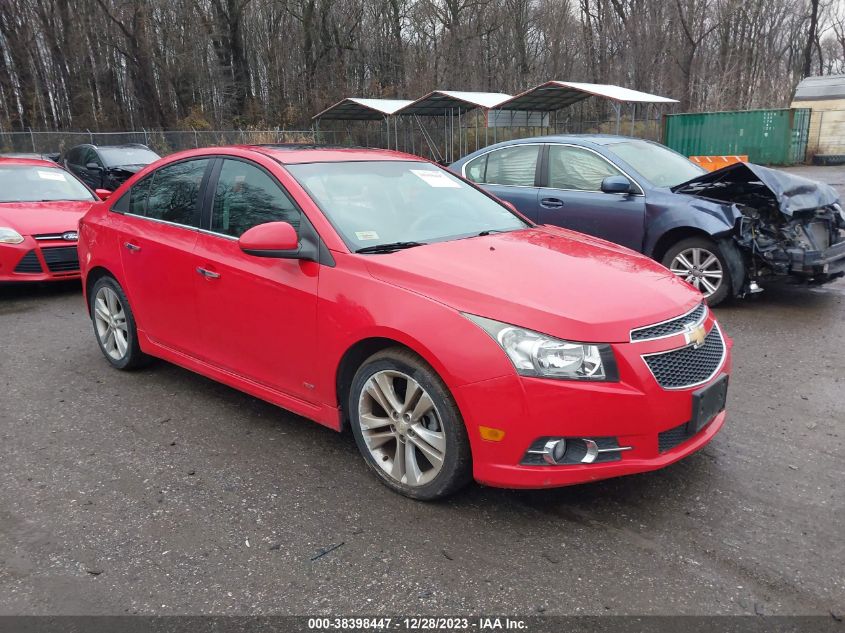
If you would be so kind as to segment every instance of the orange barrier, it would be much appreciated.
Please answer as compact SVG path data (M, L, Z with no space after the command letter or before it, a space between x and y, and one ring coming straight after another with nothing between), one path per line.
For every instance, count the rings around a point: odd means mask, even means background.
M748 155L734 155L732 156L689 156L690 160L708 171L715 171L729 165L741 162L748 162Z

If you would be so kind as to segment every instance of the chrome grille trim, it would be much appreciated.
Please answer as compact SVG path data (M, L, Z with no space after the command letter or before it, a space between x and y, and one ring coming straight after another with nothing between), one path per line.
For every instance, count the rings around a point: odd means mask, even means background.
M683 333L690 317L696 318L692 323L694 327L703 324L707 317L708 313L708 308L705 302L701 302L686 313L660 322L632 329L630 332L630 342L634 343L652 340L657 340L674 336Z

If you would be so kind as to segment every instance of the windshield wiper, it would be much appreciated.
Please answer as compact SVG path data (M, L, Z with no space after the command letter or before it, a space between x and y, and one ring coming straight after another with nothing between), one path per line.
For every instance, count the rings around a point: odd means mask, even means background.
M425 242L407 241L400 241L396 242L382 244L364 247L356 250L355 252L364 254L369 253L387 253L419 246L425 245Z
M489 230L484 230L478 233L477 232L477 236L487 236L496 233L501 233L508 232L511 230L499 229L487 229Z

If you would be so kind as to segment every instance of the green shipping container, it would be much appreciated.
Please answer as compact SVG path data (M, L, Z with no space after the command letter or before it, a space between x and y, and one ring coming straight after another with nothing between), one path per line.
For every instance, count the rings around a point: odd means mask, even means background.
M749 162L773 165L786 165L804 162L809 128L810 113L809 109L775 109L766 110L733 111L666 115L664 125L664 141L667 146L687 156L701 156L748 155Z

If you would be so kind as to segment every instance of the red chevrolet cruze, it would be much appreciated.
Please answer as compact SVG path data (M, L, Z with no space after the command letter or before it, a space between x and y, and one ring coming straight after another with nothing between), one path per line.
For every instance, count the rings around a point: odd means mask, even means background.
M73 175L50 160L0 157L0 282L38 282L77 278L80 274L77 256L77 228L79 220L96 199L93 193Z
M487 485L525 488L561 486L661 468L707 445L723 424L731 345L697 291L656 263L623 247L559 228L534 225L491 196L436 165L413 156L388 151L270 146L211 148L179 153L156 163L126 182L108 202L94 205L81 221L79 251L87 300L97 339L108 362L120 369L135 368L154 355L244 391L339 431L349 425L368 466L386 485L408 496L428 500L451 493L472 478Z

